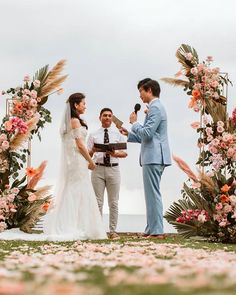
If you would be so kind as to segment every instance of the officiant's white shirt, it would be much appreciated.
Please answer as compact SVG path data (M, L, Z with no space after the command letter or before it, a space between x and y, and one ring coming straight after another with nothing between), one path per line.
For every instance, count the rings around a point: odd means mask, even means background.
M87 147L88 145L88 150L91 150L93 147L94 143L101 144L105 143L104 142L104 128L101 127L96 131L90 134L88 140ZM108 131L109 139L109 143L118 143L125 142L127 141L126 137L121 134L117 130L112 127L108 128L106 128ZM106 153L100 152L95 152L93 158L95 163L98 163L103 164L104 162L104 154ZM118 163L119 161L119 159L111 156L110 159L110 163Z

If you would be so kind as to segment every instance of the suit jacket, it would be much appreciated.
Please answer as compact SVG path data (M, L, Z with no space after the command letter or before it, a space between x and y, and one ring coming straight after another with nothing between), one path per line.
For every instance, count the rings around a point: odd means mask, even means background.
M137 122L132 125L131 131L128 136L128 142L136 142L141 143L140 165L153 164L161 164L167 166L171 165L171 158L167 132L167 116L164 107L161 103L159 99L152 101L149 105L149 109L147 114L143 125Z

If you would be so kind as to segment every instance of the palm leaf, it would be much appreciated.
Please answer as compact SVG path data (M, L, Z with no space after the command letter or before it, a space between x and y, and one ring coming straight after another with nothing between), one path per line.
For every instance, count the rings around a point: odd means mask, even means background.
M42 98L49 95L51 93L56 89L58 89L61 85L66 79L68 76L69 75L65 75L63 76L62 76L45 85L41 90L41 92L40 97Z
M49 65L45 65L45 66L39 69L35 74L33 78L33 80L39 80L40 82L40 86L38 90L38 96L40 96L41 90L44 86L48 75L48 69Z
M195 66L195 65L199 63L198 55L195 49L188 45L184 44L183 44L177 49L176 54L176 56L178 60L181 64L187 75L189 74L191 68ZM185 55L186 53L190 53L193 55L194 59L193 61L190 61L186 59Z
M185 80L180 79L170 78L165 77L163 78L159 79L173 86L187 87L189 86L189 82Z
M61 60L49 71L46 82L48 84L52 82L53 81L58 78L62 71L66 63L66 60Z
M225 122L226 120L226 105L216 102L213 99L209 98L210 99L205 99L205 110L207 114L210 114L214 122L221 121Z

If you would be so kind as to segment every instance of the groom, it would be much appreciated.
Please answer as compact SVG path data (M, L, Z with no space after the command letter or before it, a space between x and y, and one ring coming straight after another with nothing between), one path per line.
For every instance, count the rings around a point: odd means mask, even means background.
M148 109L145 120L143 125L137 122L137 115L134 111L130 116L130 122L132 125L131 132L129 132L124 128L119 129L121 133L128 136L128 142L142 143L141 144L140 165L142 166L145 197L147 218L147 223L144 235L144 237L163 239L165 238L163 228L163 211L162 198L160 190L160 183L162 174L166 166L171 165L171 159L167 133L167 116L164 107L161 103L159 98L160 92L160 87L158 82L149 78L147 78L140 81L137 86L140 93L140 97L143 102L147 104Z

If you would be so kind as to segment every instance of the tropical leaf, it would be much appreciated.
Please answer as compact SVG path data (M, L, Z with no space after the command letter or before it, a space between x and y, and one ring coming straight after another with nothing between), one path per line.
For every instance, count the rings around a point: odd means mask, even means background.
M39 69L35 74L33 78L33 80L39 80L40 82L40 86L38 90L37 89L38 95L39 97L41 93L41 90L44 86L45 85L48 74L48 69L49 65L45 65L45 66Z
M180 79L170 78L165 77L163 78L159 79L163 81L164 81L164 82L173 86L187 87L189 86L189 82L185 80Z

